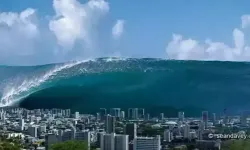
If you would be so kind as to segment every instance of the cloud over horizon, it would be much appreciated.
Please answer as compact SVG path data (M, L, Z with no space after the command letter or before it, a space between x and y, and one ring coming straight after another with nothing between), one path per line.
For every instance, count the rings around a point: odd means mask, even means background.
M91 0L83 4L76 0L53 0L52 7L53 5L54 15L49 17L50 18L44 27L39 21L45 19L38 16L37 11L33 8L28 8L19 13L17 12L0 12L0 44L2 45L0 48L0 64L17 64L21 65L38 64L62 61L68 61L77 58L83 59L88 56L89 51L97 51L94 47L98 42L94 36L98 30L98 26L100 22L109 12L109 3L104 0ZM42 56L47 59L41 59ZM88 49L88 51L84 50Z
M113 18L112 24L108 26L107 32L98 32L101 27L107 27L104 19L111 12L110 4L105 0L90 0L83 4L78 0L53 0L51 3L53 10L53 14L49 16L39 16L39 9L32 8L28 8L20 12L0 12L0 64L15 65L32 65L68 61L78 59L83 59L91 57L110 56L117 55L122 57L123 51L123 47L121 47L121 39L125 31L129 32L133 31L125 26L127 20ZM160 55L164 58L182 60L209 60L232 61L250 61L250 43L248 42L250 27L250 15L247 14L240 17L242 23L236 28L232 30L232 45L223 42L213 41L209 38L203 41L189 38L180 34L173 34L171 41L167 41L167 45L161 44L167 47L164 49L158 49L156 51L165 52L165 55ZM154 56L154 49L147 49L153 42L149 42L145 49L136 50L136 46L145 44L134 41L130 43L133 47L125 52L126 56L145 56L144 53ZM105 36L100 36L102 39L98 37L101 33L105 33ZM145 33L141 33L139 37L143 38ZM147 26L153 26L151 23ZM97 45L100 43L101 47ZM140 32L144 32L142 29ZM149 32L155 32L153 30ZM153 36L149 38L155 38ZM156 44L158 41L154 41Z
M250 26L250 15L243 15L241 18L241 28L235 28L232 33L234 45L232 46L226 44L222 42L215 42L208 39L204 41L199 41L189 38L185 39L182 35L178 34L173 34L172 39L167 45L166 50L167 58L171 59L182 60L208 60L231 61L249 61L250 59L250 45L249 45L244 41L246 41L245 36L247 32L247 30Z

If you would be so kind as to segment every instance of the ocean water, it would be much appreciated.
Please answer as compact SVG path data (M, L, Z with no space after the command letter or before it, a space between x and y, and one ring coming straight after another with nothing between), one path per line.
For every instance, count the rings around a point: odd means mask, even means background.
M149 58L139 59L132 58L128 59L114 58L100 58L93 60L79 61L60 64L53 64L37 66L0 66L0 106L18 106L30 109L37 108L70 108L75 111L90 113L98 111L99 108L104 107L108 108L117 107L125 109L133 107L145 108L147 112L156 115L162 112L167 116L176 116L178 111L183 110L188 115L200 116L202 110L207 110L211 112L221 113L225 108L231 113L237 113L241 111L250 108L250 64L245 62L228 62L196 61L185 61L165 60Z

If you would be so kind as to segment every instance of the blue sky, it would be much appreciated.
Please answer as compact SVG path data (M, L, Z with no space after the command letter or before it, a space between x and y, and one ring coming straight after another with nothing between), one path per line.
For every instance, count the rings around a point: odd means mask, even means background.
M18 14L30 7L35 10L35 24L39 31L39 40L30 46L33 41L29 38L21 42L27 44L28 51L23 52L25 55L20 54L22 51L20 45L11 48L0 51L4 55L0 56L0 63L5 64L37 64L71 60L74 59L84 59L88 57L110 56L114 53L120 56L131 57L158 57L175 59L220 60L230 60L234 61L249 60L248 46L249 40L247 35L248 31L247 28L241 28L242 24L241 16L250 14L250 1L246 0L241 0L237 1L233 0L222 1L214 0L205 1L197 0L136 0L132 1L128 0L114 0L106 1L109 8L104 16L99 16L98 26L86 29L88 34L95 35L88 42L92 43L91 48L86 48L86 43L82 45L82 41L86 41L86 37L76 39L73 46L66 48L58 45L58 40L48 27L49 21L56 17L55 10L52 4L53 0L4 0L0 6L0 13L11 12ZM122 32L118 39L113 39L111 36L112 28L118 20L123 20ZM1 24L6 25L6 15L5 22L0 20L0 31L8 34L10 40L17 36L3 31L5 28L1 30ZM177 42L169 46L173 40L173 34L178 34ZM66 1L74 3L75 0L54 0L60 3ZM242 44L242 36L243 35L244 45L237 47L236 41ZM77 1L83 5L88 1ZM206 39L211 39L212 43L206 43ZM220 42L219 46L214 47L216 42ZM212 53L210 49L216 49ZM56 49L57 53L51 52ZM98 10L101 15L102 10ZM94 13L91 17L96 17ZM103 0L94 0L100 2ZM31 20L33 23L34 16ZM237 36L239 40L235 40ZM10 29L16 26L11 26ZM41 52L41 49L46 49ZM13 59L8 58L13 57Z

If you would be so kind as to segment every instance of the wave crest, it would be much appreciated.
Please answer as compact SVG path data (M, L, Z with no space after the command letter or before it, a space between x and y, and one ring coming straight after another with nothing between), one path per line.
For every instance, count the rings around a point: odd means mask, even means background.
M82 61L78 61L76 62L70 63L59 66L55 66L54 68L39 76L35 76L31 79L27 79L23 80L21 84L17 84L13 83L11 84L7 84L5 88L3 90L3 94L0 100L0 105L1 107L5 106L9 106L21 99L27 96L33 91L33 92L37 90L36 88L38 87L45 82L49 80L52 80L54 76L62 70L70 68L79 64L83 62Z
M2 85L2 95L0 101L0 107L9 106L14 104L24 98L28 96L32 93L43 89L53 85L49 85L49 81L63 79L61 78L66 78L72 76L86 73L91 72L91 69L87 69L83 66L80 67L74 70L74 72L70 71L71 72L62 73L63 71L77 66L81 64L87 63L90 62L97 62L98 60L102 60L105 62L109 62L122 61L126 60L126 58L122 58L108 57L109 58L95 59L89 59L80 61L76 61L63 64L56 65L51 69L50 69L44 73L40 74L33 73L31 77L25 77L19 78L19 76L10 79L6 81L4 85ZM103 70L106 67L102 67ZM59 74L61 72L60 77Z

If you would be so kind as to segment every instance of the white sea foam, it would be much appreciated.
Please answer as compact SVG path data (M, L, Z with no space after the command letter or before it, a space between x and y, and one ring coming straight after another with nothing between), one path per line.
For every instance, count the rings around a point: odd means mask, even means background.
M18 84L13 83L5 86L3 90L3 94L0 100L0 107L6 106L10 106L14 103L17 102L24 97L29 95L30 94L28 91L39 86L43 83L51 79L59 72L65 69L67 69L75 66L84 62L88 61L90 60L87 60L83 61L78 61L69 63L59 66L57 66L50 70L44 74L40 76L29 79L25 79L25 80ZM27 92L26 96L21 94L24 93Z
M108 62L119 61L123 61L127 60L127 58L115 57L108 57L110 58L106 58L105 61Z

